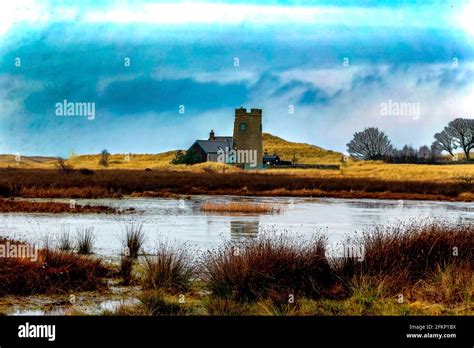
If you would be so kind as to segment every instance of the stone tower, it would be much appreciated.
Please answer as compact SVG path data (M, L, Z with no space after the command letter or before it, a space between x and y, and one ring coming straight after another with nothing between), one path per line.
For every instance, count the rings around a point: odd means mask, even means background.
M233 144L234 150L243 150L251 150L254 155L256 150L256 160L257 166L261 166L263 162L262 127L262 109L251 109L249 113L245 108L242 107L235 110L235 115L233 137ZM247 162L239 161L242 163L249 163Z

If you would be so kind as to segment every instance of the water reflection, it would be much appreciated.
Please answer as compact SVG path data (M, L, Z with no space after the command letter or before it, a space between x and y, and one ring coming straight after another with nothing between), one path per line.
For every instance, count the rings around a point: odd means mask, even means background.
M230 221L230 231L232 240L239 240L245 238L253 238L257 237L259 229L259 221L260 220L257 219L250 221L234 220Z

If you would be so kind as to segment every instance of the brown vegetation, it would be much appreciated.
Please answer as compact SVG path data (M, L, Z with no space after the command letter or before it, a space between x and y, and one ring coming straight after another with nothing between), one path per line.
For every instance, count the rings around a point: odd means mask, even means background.
M392 227L382 227L378 226L366 232L361 237L351 240L347 240L348 244L362 246L364 250L364 258L362 262L352 258L343 258L335 261L333 267L338 277L346 287L350 288L353 281L362 278L376 279L378 283L384 283L390 290L392 295L410 288L416 283L433 276L434 273L447 267L453 267L457 269L470 268L471 272L474 268L474 226L460 224L453 227L447 224L430 222L419 224L402 224ZM464 267L458 268L461 264Z
M42 202L22 200L6 199L0 199L0 212L15 212L38 213L117 213L116 209L111 207L103 206L80 205L76 204L72 208L69 203L51 202Z
M204 279L214 296L228 298L241 302L251 301L277 294L287 301L291 295L319 297L328 291L332 281L332 277L328 261L325 256L325 244L323 239L318 239L307 245L303 245L287 237L273 237L265 236L255 240L251 240L236 246L230 243L217 250L208 254L205 260Z
M205 212L235 213L276 213L280 211L280 207L274 207L270 205L266 204L256 204L241 202L219 203L212 203L206 202L201 206L201 210Z
M317 239L310 243L297 242L289 237L260 237L237 246L230 243L217 251L209 253L204 262L205 268L203 278L214 296L246 302L261 299L269 299L274 303L288 303L289 296L311 298L341 299L357 295L363 289L377 289L379 296L395 296L400 293L409 296L420 289L420 284L424 286L426 297L426 285L430 283L432 288L439 287L440 281L445 289L438 297L461 299L466 293L473 294L474 246L474 226L458 224L454 226L441 223L424 223L420 224L399 225L394 227L377 227L358 238L346 241L351 245L356 246L362 251L362 260L355 257L326 257L326 246L323 239ZM453 272L459 272L459 279L452 281Z
M300 176L281 173L230 173L226 174L161 171L111 170L101 170L92 175L86 175L76 172L66 175L53 170L5 170L0 170L0 197L39 197L48 198L55 197L86 198L119 197L123 194L148 195L199 194L223 194L246 195L334 197L349 198L411 199L447 200L454 201L470 201L474 200L472 187L466 187L465 183L458 180L445 181L418 181L369 178L343 177Z
M28 295L44 293L66 293L71 290L78 291L95 290L103 286L102 277L106 275L108 271L101 261L88 257L81 256L71 253L42 249L38 251L38 259L35 261L29 258L8 257L0 257L0 295ZM10 244L25 244L18 241L9 241ZM6 244L8 240L1 238L0 244Z

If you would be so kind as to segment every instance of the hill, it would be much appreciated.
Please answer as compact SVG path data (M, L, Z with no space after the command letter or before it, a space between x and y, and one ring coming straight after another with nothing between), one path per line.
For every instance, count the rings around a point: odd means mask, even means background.
M297 163L308 163L329 164L338 163L341 157L340 153L328 150L309 144L290 142L276 136L264 132L263 137L263 148L266 153L279 155L282 160L293 160L296 155ZM177 151L169 151L157 154L131 154L127 156L126 154L111 154L109 161L109 169L143 169L147 168L156 169L181 169L182 165L176 166L169 163L174 158ZM16 162L14 155L0 155L0 167L42 168L54 168L56 163L56 157L29 156L21 157L21 163ZM74 168L80 168L99 169L99 154L92 154L90 155L77 155L71 156L66 163ZM192 167L193 169L214 170L217 164L213 163L204 163Z
M276 154L280 156L281 160L293 161L296 156L296 163L305 164L336 164L340 163L342 153L324 149L314 145L303 143L298 143L287 141L279 137L267 133L263 133L263 143L264 153L271 155Z

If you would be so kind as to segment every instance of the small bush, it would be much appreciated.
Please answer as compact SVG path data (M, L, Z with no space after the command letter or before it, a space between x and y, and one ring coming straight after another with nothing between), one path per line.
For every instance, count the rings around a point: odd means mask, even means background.
M124 247L128 251L128 255L133 259L137 258L142 247L145 241L145 234L143 230L143 224L136 225L132 224L125 226L125 236L123 242Z
M471 266L466 262L463 263L451 264L444 267L438 266L430 278L421 282L412 295L415 299L420 298L424 298L430 302L447 304L466 303L473 303L474 297L474 273Z
M95 236L93 232L94 228L92 227L87 227L85 228L81 228L77 230L77 252L78 254L87 255L92 254L94 241L95 241Z
M364 260L360 262L352 258L344 258L333 261L333 266L340 280L347 286L354 277L365 276L385 279L390 285L391 292L398 292L415 283L430 276L439 266L443 267L447 265L467 262L472 269L474 265L474 227L466 224L451 225L446 223L418 223L400 224L394 227L376 227L372 230L364 233L360 238L356 238L355 242L364 249Z
M91 258L70 253L41 249L36 262L27 258L0 258L0 296L11 294L28 296L33 294L64 293L71 291L83 291L96 290L104 286L102 278L107 275L109 271L100 261ZM22 243L17 241L10 241L10 243ZM2 243L7 242L3 238Z
M287 297L291 295L295 297L303 294L314 297L323 296L329 289L332 283L331 270L325 256L325 242L321 237L307 244L299 243L289 237L282 236L273 238L264 236L257 239L244 242L237 246L229 242L216 251L209 252L204 261L205 265L203 276L214 296L230 298L240 302L252 301L266 297L271 293L279 293Z
M157 289L175 292L180 291L187 291L191 286L191 281L195 273L190 257L184 246L180 248L176 247L164 242L160 242L158 246L157 255L145 256L144 269L144 275L142 279L142 284L145 289Z
M58 241L58 249L61 251L72 251L73 249L73 243L71 239L69 226L64 225L60 227L62 228L61 229Z
M119 269L119 274L122 278L122 284L124 285L128 285L131 283L132 279L133 260L130 256L122 255L121 257Z

